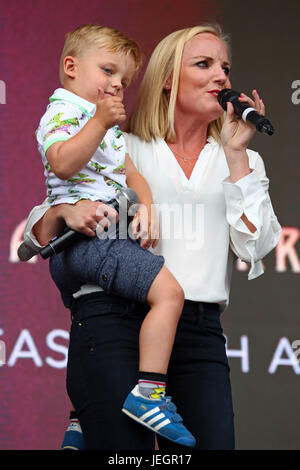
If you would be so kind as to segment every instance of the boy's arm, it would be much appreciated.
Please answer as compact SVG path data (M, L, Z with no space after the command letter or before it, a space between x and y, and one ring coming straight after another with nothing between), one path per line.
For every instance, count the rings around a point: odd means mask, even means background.
M52 170L58 178L65 180L73 176L81 170L89 161L97 149L108 129L120 123L126 119L125 110L121 98L114 96L106 98L103 91L99 90L96 113L77 134L66 141L53 143L46 153L46 157Z
M128 187L132 188L137 193L140 204L149 205L153 204L152 195L148 184L143 176L139 173L131 159L128 152L125 157L126 180Z
M150 189L145 179L137 170L128 153L127 153L125 158L126 176L126 180L128 187L132 188L137 193L140 207L132 223L133 234L139 234L137 238L142 239L140 246L147 249L151 246L154 248L158 243L159 239L159 223L155 207Z

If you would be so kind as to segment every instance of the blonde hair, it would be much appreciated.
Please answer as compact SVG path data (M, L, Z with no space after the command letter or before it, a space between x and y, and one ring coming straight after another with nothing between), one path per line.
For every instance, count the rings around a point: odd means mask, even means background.
M130 118L126 130L138 136L148 142L153 138L161 137L165 138L171 142L175 142L176 136L174 125L174 115L177 96L180 70L183 50L186 42L196 35L202 33L209 33L213 34L223 41L227 48L230 56L230 51L229 38L223 34L219 25L200 25L176 31L164 38L155 48L149 61L148 66L141 84L136 103L134 107ZM208 131L208 135L212 136L218 141L225 115L209 124ZM169 99L164 88L167 80L172 76L171 92Z
M142 65L143 59L139 46L134 41L118 30L96 24L85 24L66 34L65 44L64 45L60 60L59 71L59 77L62 84L65 77L63 61L65 57L68 56L78 57L84 54L87 48L95 45L100 48L104 48L112 52L123 53L126 55L132 55L136 65L136 73Z

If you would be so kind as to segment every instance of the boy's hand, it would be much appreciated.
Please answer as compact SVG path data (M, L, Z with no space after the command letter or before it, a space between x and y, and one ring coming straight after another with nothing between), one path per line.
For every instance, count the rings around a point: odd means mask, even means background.
M102 89L99 89L98 94L98 99L96 104L97 108L95 113L94 118L98 120L102 127L107 130L112 127L123 122L126 118L126 114L124 106L120 97L116 96L105 95Z
M137 240L141 240L140 246L145 249L147 249L151 247L155 248L158 243L160 235L159 228L159 222L156 211L154 205L146 205L140 204L137 212L131 224L132 232L135 236Z

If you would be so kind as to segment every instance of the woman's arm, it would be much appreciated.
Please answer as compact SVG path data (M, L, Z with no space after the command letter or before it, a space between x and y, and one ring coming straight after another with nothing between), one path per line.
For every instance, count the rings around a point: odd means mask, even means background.
M232 103L228 103L227 108L227 115L220 135L224 151L227 161L229 169L231 182L234 183L238 181L242 178L250 174L252 170L250 169L248 156L246 150L255 133L255 128L249 124L244 122L241 118L236 119ZM263 102L260 98L257 90L253 90L253 100L242 93L239 99L241 101L249 104L256 109L259 114L265 114L265 107ZM241 219L253 234L258 228L250 222L245 213L243 213Z
M103 228L110 225L109 218L117 219L117 213L113 208L104 204L99 201L81 200L74 204L62 204L50 207L40 220L37 221L32 230L36 238L41 245L46 245L55 236L61 234L65 226L91 237L96 235L95 230L99 223L100 223Z
M223 182L223 186L226 205L226 216L229 224L230 236L230 244L231 248L238 258L251 264L251 269L248 276L249 280L263 273L261 261L277 244L281 235L281 228L273 209L268 191L269 187L269 181L266 175L263 160L256 152L248 151L251 162L252 172L234 183L231 182L229 178ZM242 217L244 213L251 222L256 228L255 232L249 230Z
M250 169L248 156L246 150L238 151L234 151L225 149L225 152L227 159L229 169L230 173L230 179L232 183L235 183L251 173L253 171ZM241 219L246 226L250 230L251 234L256 232L257 228L247 217L245 213L241 214Z
M229 180L223 183L226 206L226 214L230 229L230 240L231 248L238 257L247 262L251 262L251 269L249 273L249 279L256 277L263 272L260 260L275 247L279 240L281 232L281 228L274 213L268 192L269 181L266 176L262 158L257 154L254 170L250 169L248 154L246 150L255 132L255 128L234 115L234 110L232 104L228 102L226 118L220 135L230 174ZM240 100L249 104L260 114L265 114L265 107L256 90L252 90L253 100L245 95L241 95Z
M49 240L50 240L56 235L60 235L64 229L65 223L63 218L59 214L61 209L61 205L57 205L49 208L45 213L41 219L36 222L32 229L33 234L36 238L39 243L43 246L48 244Z

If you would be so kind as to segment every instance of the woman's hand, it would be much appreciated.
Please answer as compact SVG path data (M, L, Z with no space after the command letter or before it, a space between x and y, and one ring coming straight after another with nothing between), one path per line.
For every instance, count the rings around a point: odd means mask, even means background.
M111 219L115 224L118 220L118 213L114 208L99 201L81 200L74 205L66 204L61 205L61 214L67 226L72 229L91 237L95 236L96 232L101 232L106 229L111 225Z
M159 230L159 221L156 210L154 204L148 205L140 204L138 210L135 215L131 225L132 232L136 239L141 241L140 246L145 249L147 249L151 247L155 248L158 243L160 235Z
M220 136L223 147L225 151L245 151L254 135L256 130L254 126L248 123L245 123L242 119L234 114L234 109L232 104L228 101L227 106L227 113ZM265 107L263 101L261 100L257 91L254 89L252 93L254 100L242 93L239 99L242 103L247 103L256 110L259 114L264 115L265 113Z

